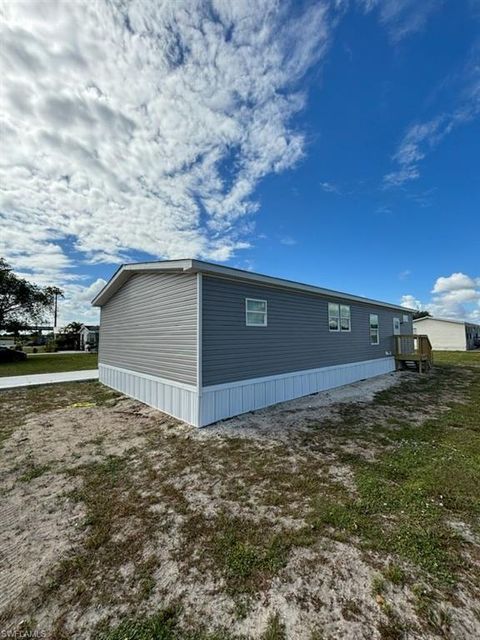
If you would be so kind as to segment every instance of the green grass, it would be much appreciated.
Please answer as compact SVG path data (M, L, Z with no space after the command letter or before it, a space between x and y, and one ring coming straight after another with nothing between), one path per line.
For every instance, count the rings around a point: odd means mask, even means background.
M480 369L475 366L478 354L448 352L429 375L405 376L403 383L377 394L372 403L341 405L335 409L335 419L313 416L308 430L289 433L288 442L265 442L227 435L212 439L189 437L172 425L144 425L145 445L65 471L77 480L70 498L81 503L85 514L82 542L57 565L41 596L48 602L56 602L63 611L93 607L107 611L120 610L126 618L105 617L96 640L231 640L229 632L205 633L202 616L187 616L177 607L155 613L161 594L154 592L161 561L154 544L165 534L176 540L171 554L179 569L179 582L192 568L216 581L220 595L228 595L234 601L237 620L247 615L279 577L296 550L308 548L316 563L309 567L321 572L323 551L338 540L363 550L366 563L371 559L376 572L369 596L380 606L383 618L376 628L382 640L404 639L409 631L402 616L391 607L390 594L401 589L408 591L423 628L449 638L449 602L457 583L473 582L478 547L460 536L450 523L461 523L474 534L480 532ZM113 393L97 383L76 383L38 391L14 390L0 394L0 427L8 434L27 414L86 403L108 403ZM273 615L263 639L282 640L286 637L282 618ZM342 612L346 620L362 619L362 602L344 601ZM349 468L350 485L331 477L327 472L331 464ZM217 508L205 511L194 498L199 486ZM40 475L43 469L32 466L22 479L26 482ZM122 575L122 568L131 563L133 568L127 579ZM92 446L101 446L101 439L92 439ZM59 622L56 637L65 631ZM152 607L151 594L156 593L156 605ZM158 451L166 453L158 465ZM151 508L160 505L169 509L162 511ZM315 606L307 598L304 606Z
M240 640L238 635L233 636L226 630L221 630L213 633L209 633L200 628L188 631L183 628L179 622L180 608L171 607L152 615L125 619L118 626L110 627L102 623L94 636L94 640L235 640ZM285 626L277 613L269 618L267 628L259 640L286 640Z
M119 572L120 567L128 562L135 562L136 572L123 592L120 588L120 597L135 603L146 598L154 585L151 571L158 565L155 556L145 557L143 551L147 542L152 540L161 523L155 513L149 509L150 501L149 496L142 496L138 486L134 484L128 457L108 456L103 461L93 463L71 470L70 474L82 480L81 487L70 493L70 499L83 504L86 511L83 527L85 531L83 546L76 554L66 557L58 566L45 588L44 595L56 593L68 584L73 585L70 595L71 604L87 606L94 597L106 603L115 601L110 593L111 585L110 578L114 575L119 586L122 582ZM137 523L137 527L118 536L126 519ZM109 579L105 581L106 574Z
M59 353L50 354L28 355L25 361L10 363L0 363L0 377L37 374L58 372L97 369L98 354L92 353L64 354Z
M50 465L30 465L26 470L19 478L21 482L28 482L41 476L50 470Z
M95 381L83 381L79 382L65 383L50 385L22 387L0 391L0 447L15 429L24 423L31 414L39 414L71 406L80 403L93 403L98 406L114 401L119 394L105 386Z
M381 552L392 552L425 572L433 579L444 585L453 584L464 565L462 542L446 521L457 518L476 529L480 512L480 395L480 376L469 385L468 402L452 404L450 410L420 426L401 421L394 429L376 428L376 435L388 437L391 448L372 461L358 459L350 461L355 474L357 495L351 496L345 491L333 494L325 493L318 497L315 510L316 528L328 528L333 536L348 540L353 536L359 537L363 546ZM385 392L382 399L387 402L391 392ZM397 403L403 398L397 391Z
M442 365L457 365L480 366L480 350L473 351L434 351L433 354L435 364Z

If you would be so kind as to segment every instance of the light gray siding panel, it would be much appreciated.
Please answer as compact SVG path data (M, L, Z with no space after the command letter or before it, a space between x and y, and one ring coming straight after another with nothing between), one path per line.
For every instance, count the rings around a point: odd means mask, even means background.
M368 304L350 302L352 332L330 332L328 326L328 301L346 303L335 298L256 285L204 275L202 298L203 326L202 336L203 386L213 385L259 377L381 358L393 352L393 317L404 318L402 312ZM245 301L247 297L268 300L268 327L245 326ZM378 313L380 328L380 343L377 347L370 344L369 313ZM409 314L409 322L401 325L401 333L412 333L411 318Z
M148 374L175 381L190 384L196 384L197 353L197 280L195 274L142 273L133 275L101 309L100 341L99 348L99 363Z

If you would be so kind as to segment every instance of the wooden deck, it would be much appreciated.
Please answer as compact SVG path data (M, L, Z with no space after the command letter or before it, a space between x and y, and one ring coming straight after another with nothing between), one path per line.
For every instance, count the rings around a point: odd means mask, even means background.
M405 369L415 367L415 369L421 373L429 371L433 365L433 360L432 347L429 339L427 335L411 334L406 335L398 335L394 336L395 342L395 360L398 369Z

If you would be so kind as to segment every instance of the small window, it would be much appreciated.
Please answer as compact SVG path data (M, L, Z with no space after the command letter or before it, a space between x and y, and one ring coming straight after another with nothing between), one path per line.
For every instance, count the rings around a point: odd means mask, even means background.
M340 305L340 323L341 331L351 331L351 317L350 306L346 305Z
M246 326L267 326L267 301L263 300L253 299L246 298Z
M394 335L400 335L401 331L401 326L400 319L398 318L393 318L393 331Z
M350 306L346 305L341 305L334 303L328 303L329 329L331 331L351 331L351 319Z
M330 331L340 331L340 322L339 305L332 303L328 303L329 328Z
M370 339L371 345L379 345L379 329L378 314L370 314Z
M403 315L403 323L408 323L409 321L409 316L407 315Z

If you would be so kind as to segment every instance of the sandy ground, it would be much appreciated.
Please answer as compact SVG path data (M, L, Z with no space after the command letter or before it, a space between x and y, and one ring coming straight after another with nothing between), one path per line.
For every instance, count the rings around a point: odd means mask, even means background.
M31 417L6 440L0 453L0 617L15 624L31 610L40 628L50 630L59 612L59 602L32 605L52 569L81 543L85 533L80 524L85 516L82 505L70 499L69 494L79 483L78 477L67 471L133 449L143 453L157 470L168 463L172 452L169 441L192 440L206 443L232 437L250 439L256 448L288 442L292 435L308 429L312 421L337 420L340 403L368 403L377 393L414 374L391 374L279 405L197 430L130 399L121 398L109 406L72 406ZM372 581L388 560L365 554L352 545L325 539L313 547L292 551L288 562L258 598L254 599L244 618L235 614L236 603L223 589L222 579L179 557L181 529L185 516L173 514L171 508L158 497L154 507L162 517L170 522L169 528L148 541L144 556L154 555L159 563L155 571L155 586L146 605L150 612L170 601L182 601L186 619L200 619L210 627L225 627L236 633L260 638L271 615L280 612L287 627L287 637L292 640L309 640L316 637L368 640L382 637L377 627L386 617L370 592ZM224 484L203 474L202 469L192 464L171 481L182 492L189 506L210 514L227 507L249 517L255 514L255 495L248 506L232 505L225 496L229 475L225 475ZM125 608L107 605L103 609L93 604L85 609L70 609L64 625L76 638L90 638L94 624L106 615L118 616ZM480 635L480 624L473 613L463 608L467 598L460 590L449 610L456 640L469 640ZM438 636L418 627L408 589L399 587L388 592L389 601L416 630L408 638L426 639ZM328 453L321 453L322 472L347 485L351 485L348 468L330 460ZM295 522L277 520L274 508L256 512L276 525L295 527ZM44 468L43 474L26 481L21 478L31 468ZM126 581L133 568L127 562L120 571ZM152 448L152 433L161 434L160 446ZM349 602L356 602L356 608L348 612Z
M225 420L200 430L199 437L206 437L231 435L233 429L236 436L251 438L270 438L276 441L288 441L294 431L296 433L308 427L314 422L319 422L326 419L333 420L337 418L336 411L331 408L340 403L366 403L372 400L376 393L398 384L401 380L410 379L415 375L408 372L400 372L382 375L372 379L362 381L327 391L306 396L270 407Z

